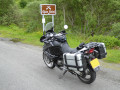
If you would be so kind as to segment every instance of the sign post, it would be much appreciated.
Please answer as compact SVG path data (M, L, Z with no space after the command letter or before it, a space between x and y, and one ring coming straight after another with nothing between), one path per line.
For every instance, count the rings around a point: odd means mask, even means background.
M40 10L42 17L43 28L43 32L45 32L45 20L44 15L52 15L52 22L54 26L54 15L56 15L56 5L54 4L40 4ZM53 29L54 31L54 28Z
M43 27L43 33L44 35L45 27L45 20L44 15L42 15L42 19Z
M54 27L54 15L52 15L52 21ZM54 32L54 28L53 26L53 30Z

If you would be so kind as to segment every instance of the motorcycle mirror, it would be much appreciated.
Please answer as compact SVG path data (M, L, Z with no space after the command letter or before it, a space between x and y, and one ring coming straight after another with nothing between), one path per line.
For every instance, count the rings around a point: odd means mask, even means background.
M64 25L64 29L68 29L68 25Z

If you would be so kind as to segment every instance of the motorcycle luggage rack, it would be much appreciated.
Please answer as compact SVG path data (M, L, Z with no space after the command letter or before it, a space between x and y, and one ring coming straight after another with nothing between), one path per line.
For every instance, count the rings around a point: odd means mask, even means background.
M67 65L66 64L64 65L68 67L79 68L83 68L83 66L79 66Z
M75 60L76 66L70 65L68 65L67 62L66 55L64 55L65 62L66 64L64 64L67 68L68 70L69 68L70 67L77 68L78 72L80 68L83 68L83 66L78 66L77 57L75 54Z

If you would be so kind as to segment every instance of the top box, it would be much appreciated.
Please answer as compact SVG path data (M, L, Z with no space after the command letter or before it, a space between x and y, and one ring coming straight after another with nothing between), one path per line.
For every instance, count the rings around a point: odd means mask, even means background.
M56 15L56 5L54 4L40 4L41 15Z

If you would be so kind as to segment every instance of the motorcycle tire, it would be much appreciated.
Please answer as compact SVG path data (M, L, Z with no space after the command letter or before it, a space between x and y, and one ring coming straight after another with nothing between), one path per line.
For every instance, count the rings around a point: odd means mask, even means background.
M87 84L90 84L95 81L96 77L96 72L90 67L89 67L85 70L88 70L89 73L83 73L83 75L77 75L79 79L83 82ZM88 74L90 77L91 78L86 78L87 76Z
M50 61L50 57L49 59L46 54L45 55L43 51L43 59L45 63L48 68L53 69L55 67L55 63L51 60Z

